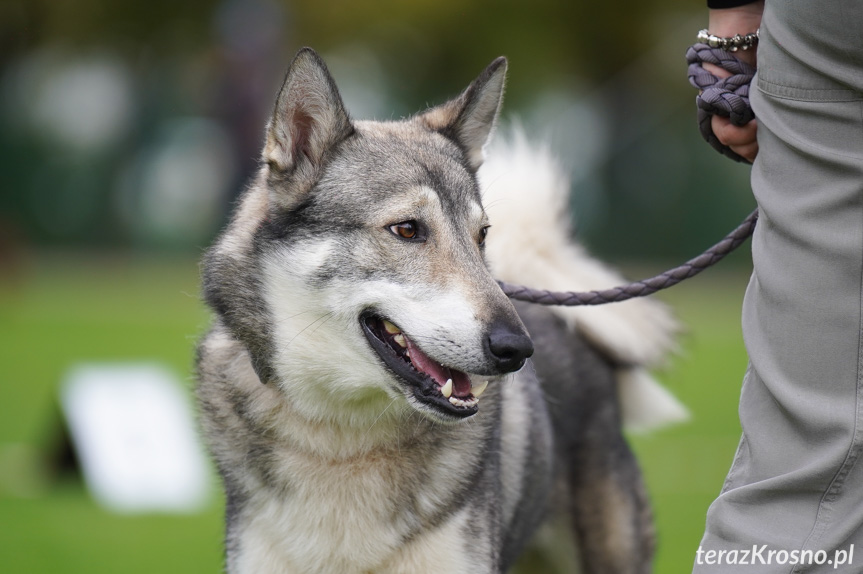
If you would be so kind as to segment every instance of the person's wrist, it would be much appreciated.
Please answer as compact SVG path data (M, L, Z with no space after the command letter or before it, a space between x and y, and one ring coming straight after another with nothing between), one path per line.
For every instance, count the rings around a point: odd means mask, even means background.
M711 35L723 37L732 37L739 34L744 35L753 33L760 28L764 4L763 0L733 8L719 9L710 9L707 29Z
M744 35L756 32L760 27L764 4L763 0L733 8L709 10L708 32L714 36L723 37L732 37L736 35ZM756 65L756 48L744 51L740 50L733 53L735 57L752 65ZM711 66L704 65L709 72L715 73Z

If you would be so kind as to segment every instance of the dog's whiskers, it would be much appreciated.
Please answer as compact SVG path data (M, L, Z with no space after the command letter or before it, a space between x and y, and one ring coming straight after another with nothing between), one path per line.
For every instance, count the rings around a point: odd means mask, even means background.
M284 317L277 320L276 323L283 323L301 316L317 312L313 309L309 309Z
M317 318L302 329L298 332L288 341L286 346L290 346L297 338L315 325L315 324L320 322L321 323L310 332L313 333L325 322L334 315L334 312L329 312Z
M375 425L383 416L386 412L399 398L393 398L381 412L377 417L366 430L366 437L368 434Z

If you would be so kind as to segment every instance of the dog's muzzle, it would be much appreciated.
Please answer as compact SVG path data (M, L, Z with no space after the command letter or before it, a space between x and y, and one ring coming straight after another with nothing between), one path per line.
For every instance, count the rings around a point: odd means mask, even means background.
M405 333L395 324L371 310L360 316L361 327L372 348L379 356L387 368L402 381L416 400L448 418L466 418L478 412L479 397L487 389L488 381L473 382L468 374L440 363L428 355ZM491 375L503 374L520 368L533 350L531 339L500 330L492 330L485 342L485 352L495 366Z

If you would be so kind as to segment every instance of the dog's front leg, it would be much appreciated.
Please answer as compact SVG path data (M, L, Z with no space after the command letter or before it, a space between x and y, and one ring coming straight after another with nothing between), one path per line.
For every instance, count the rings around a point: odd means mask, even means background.
M570 479L572 484L571 501L574 524L585 571L590 573L613 574L647 574L651 573L654 547L654 533L651 513L642 477L635 458L620 432L616 417L598 415L586 424L585 439L578 450L578 462L570 468ZM598 441L589 440L596 435L603 438Z

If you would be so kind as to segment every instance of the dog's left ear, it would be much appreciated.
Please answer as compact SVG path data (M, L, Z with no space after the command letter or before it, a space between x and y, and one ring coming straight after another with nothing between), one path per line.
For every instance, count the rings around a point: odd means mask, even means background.
M439 132L456 142L464 151L472 168L477 170L483 161L483 148L493 130L501 106L507 65L506 57L499 57L491 63L469 87L458 97L446 103L430 109L416 118L431 129Z

